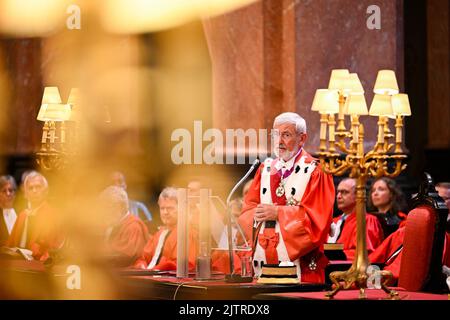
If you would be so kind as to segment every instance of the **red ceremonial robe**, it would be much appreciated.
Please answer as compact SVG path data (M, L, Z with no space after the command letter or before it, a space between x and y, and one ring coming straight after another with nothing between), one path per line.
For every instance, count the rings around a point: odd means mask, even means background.
M402 254L402 249L398 254L394 256L392 255L400 249L403 243L404 235L405 231L405 227L401 227L384 240L376 250L372 252L369 256L369 261L372 263L381 263L385 265L383 269L391 271L393 274L393 279L398 280L400 270L400 266Z
M346 218L345 222L338 239L335 243L340 243L344 245L344 252L348 260L353 260L355 255L356 246L357 224L356 213L354 212ZM366 214L366 242L368 254L374 251L381 243L383 239L383 230L378 218L370 214ZM333 223L337 223L342 216L338 216L333 219Z
M112 253L120 256L127 260L130 264L140 257L149 237L148 231L146 226L139 218L129 213L120 223L119 225L114 228L107 242L108 250Z
M323 252L323 244L326 242L332 218L332 213L335 194L332 176L324 173L319 164L311 174L300 204L288 207L285 195L278 197L276 191L281 179L273 165L270 177L270 187L273 204L278 207L278 220L281 232L290 260L294 261L300 258L301 282L325 282L325 276L324 271L328 261ZM260 202L261 174L265 164L261 164L256 174L248 192L244 199L243 211L238 220L243 229L248 240L252 242L252 231L255 209ZM305 163L310 163L315 160L303 149L294 162L298 163L301 157L306 156Z
M161 270L165 271L172 270L176 270L177 260L177 228L175 227L170 229L165 239L158 262L152 269L155 270ZM135 262L134 267L142 269L146 269L153 257L156 251L160 237L165 228L161 228L156 234L152 236L145 246L141 257ZM190 272L195 270L195 263L197 255L197 249L198 245L195 237L192 232L189 235L189 253L188 258L189 268Z
M212 271L214 271L226 274L230 274L230 266L229 253L226 251L213 251L211 255L211 263ZM248 253L244 252L233 252L234 272L236 274L240 274L242 269L242 258L246 257L244 258L251 260L251 252ZM251 268L251 266L246 266Z
M448 232L446 232L445 242L443 260L443 264L450 268L450 233Z
M59 221L58 216L54 209L45 202L35 211L32 217L33 221L33 225L28 232L27 242L25 248L31 250L34 258L37 260L44 261L49 257L49 250L58 248L63 244L63 239L58 221ZM10 236L6 243L6 247L19 247L24 229L27 216L30 210L26 209L19 214Z

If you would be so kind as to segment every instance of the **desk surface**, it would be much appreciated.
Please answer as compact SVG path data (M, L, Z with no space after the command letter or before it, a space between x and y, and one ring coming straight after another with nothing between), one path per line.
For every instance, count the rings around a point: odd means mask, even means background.
M145 270L126 270L122 269L112 272L117 275L111 279L118 287L121 299L157 299L171 300L175 299L188 300L250 300L257 294L281 292L290 292L319 291L327 289L325 284L304 283L295 285L267 284L258 284L254 281L250 283L225 283L223 275L216 275L210 280L196 280L192 278L178 279L174 273L164 273L157 275ZM0 260L0 287L19 288L20 295L9 294L7 298L30 299L55 299L78 298L89 298L88 286L83 285L83 290L76 292L76 290L55 291L55 279L59 289L64 288L67 274L64 266L55 266L48 268L38 261L11 260Z
M256 294L279 292L293 292L316 291L325 290L326 286L322 284L304 283L296 285L277 285L257 284L256 280L251 283L228 283L224 281L223 276L210 280L196 280L192 278L180 279L173 276L162 275L158 276L139 275L123 276L123 282L132 298L139 299L163 299L176 300L180 299L205 300L251 300Z

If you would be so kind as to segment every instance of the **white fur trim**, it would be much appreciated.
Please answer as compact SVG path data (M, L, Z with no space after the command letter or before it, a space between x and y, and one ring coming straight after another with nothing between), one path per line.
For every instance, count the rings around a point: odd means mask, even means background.
M267 158L264 162L264 166L262 169L261 177L260 192L260 203L265 204L273 204L271 193L270 179L271 175L271 167L273 159L271 158ZM266 190L265 194L263 191Z
M316 167L316 162L312 162L308 164L305 163L305 155L294 165L294 170L291 174L286 180L285 185L285 195L288 200L294 191L294 199L299 203L301 203L302 198L306 188L308 184L312 173Z

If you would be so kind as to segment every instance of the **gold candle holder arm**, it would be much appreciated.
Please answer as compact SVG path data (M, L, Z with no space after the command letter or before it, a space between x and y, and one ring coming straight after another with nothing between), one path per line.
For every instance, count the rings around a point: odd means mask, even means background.
M330 114L328 118L328 135L329 147L329 151L332 155L335 151L335 135L336 137L335 127L336 123L334 114Z
M328 122L328 115L326 114L321 114L320 117L320 144L319 149L321 152L325 152L327 148L326 141L327 141L326 138Z
M336 131L341 134L342 133L347 133L345 126L345 121L344 108L346 99L342 92L339 92L339 101L338 99L339 104L338 123Z
M403 152L401 145L402 143L403 123L403 118L401 115L397 115L396 120L395 126L396 130L396 137L395 148L394 152L397 154L402 154Z
M402 171L406 169L407 165L408 164L402 164L402 162L403 157L406 158L406 156L403 156L402 158L398 158L396 159L396 163L394 171L390 173L389 171L388 173L388 169L386 166L384 172L384 176L391 178L397 177ZM394 156L391 157L395 157L395 154Z

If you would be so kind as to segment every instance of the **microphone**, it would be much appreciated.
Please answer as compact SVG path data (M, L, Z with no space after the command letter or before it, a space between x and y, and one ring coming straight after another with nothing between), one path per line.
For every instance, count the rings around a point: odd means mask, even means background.
M227 212L228 222L227 226L228 240L229 264L230 264L230 274L226 276L226 282L233 283L239 283L252 282L254 278L250 277L244 277L238 274L234 274L234 259L233 252L232 229L232 222L234 219L230 206L231 198L234 193L239 187L248 177L255 169L260 163L260 159L255 159L251 167L246 173L236 184L232 189L229 194L226 201L227 207ZM236 222L238 229L240 225Z

